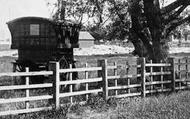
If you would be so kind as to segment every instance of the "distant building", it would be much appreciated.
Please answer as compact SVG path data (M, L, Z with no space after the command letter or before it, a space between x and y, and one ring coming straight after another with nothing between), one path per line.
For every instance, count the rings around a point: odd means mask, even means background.
M79 34L79 47L81 48L85 48L93 46L95 41L94 37L88 32L86 31L80 31Z
M5 39L4 41L4 39L0 39L0 51L3 50L9 50L10 48L10 43L9 39Z

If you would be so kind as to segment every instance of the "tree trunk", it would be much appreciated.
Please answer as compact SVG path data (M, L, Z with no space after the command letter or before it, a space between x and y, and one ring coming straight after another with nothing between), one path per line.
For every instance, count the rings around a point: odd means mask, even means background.
M152 60L154 61L152 62L160 62L160 60L161 60L165 61L167 57L167 44L166 40L162 37L163 28L162 23L162 16L160 10L159 0L143 0L144 4L144 13L146 17L147 23L147 27L148 25L151 34L152 42L153 56Z
M149 35L145 29L145 27L142 23L142 18L141 20L142 14L142 12L139 4L137 0L136 2L133 3L131 7L130 14L131 15L132 27L130 28L130 32L129 39L133 44L135 48L134 54L139 56L140 57L146 57L147 59L151 59L154 57L152 56L153 52L152 46L151 44Z
M168 49L168 43L166 42L161 43L163 42L155 42L153 43L154 53L154 57L153 62L160 62L162 60L164 62L165 62L168 56L168 51L169 47Z
M130 36L130 40L133 44L135 48L134 53L133 51L133 55L138 55L140 57L146 57L148 53L148 52L143 42L139 39L138 34L136 34L136 32L131 30L130 33L131 33Z

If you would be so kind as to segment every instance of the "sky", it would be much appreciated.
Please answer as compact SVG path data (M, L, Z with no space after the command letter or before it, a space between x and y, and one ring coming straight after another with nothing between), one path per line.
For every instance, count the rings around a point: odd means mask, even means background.
M7 27L6 22L7 22L19 17L34 16L44 17L49 18L51 13L46 4L46 0L0 0L0 41L6 39L11 38L10 33Z

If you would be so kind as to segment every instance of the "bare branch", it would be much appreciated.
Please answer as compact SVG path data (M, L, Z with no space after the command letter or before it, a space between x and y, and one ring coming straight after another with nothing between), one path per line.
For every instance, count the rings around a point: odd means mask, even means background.
M175 0L177 1L173 2L165 7L164 6L161 10L161 13L164 14L168 13L176 9L182 5L189 5L190 4L190 0Z
M99 21L100 23L99 24L103 22L102 16L102 12L103 12L102 8L101 8L99 3L98 0L96 0L94 1L98 11Z
M116 1L115 0L111 0L113 1L111 2L114 6L114 8L116 12L117 15L122 23L125 24L123 20L124 18L124 16L123 15L119 13L119 9L116 4Z
M170 32L176 28L177 27L185 23L186 22L190 21L190 14L189 16L185 18L180 20L176 20L175 22L171 23L170 28L169 26L166 30L166 36L168 36Z
M105 19L103 23L100 24L103 25L111 18L111 13L108 18L106 20Z
M165 18L164 24L167 24L174 20L185 10L188 5L184 5L180 7L176 12L172 14L166 19Z

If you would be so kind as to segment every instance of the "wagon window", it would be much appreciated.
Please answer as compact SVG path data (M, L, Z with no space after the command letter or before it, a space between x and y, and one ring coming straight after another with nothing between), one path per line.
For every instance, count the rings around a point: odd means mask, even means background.
M39 24L30 24L30 35L39 35Z

